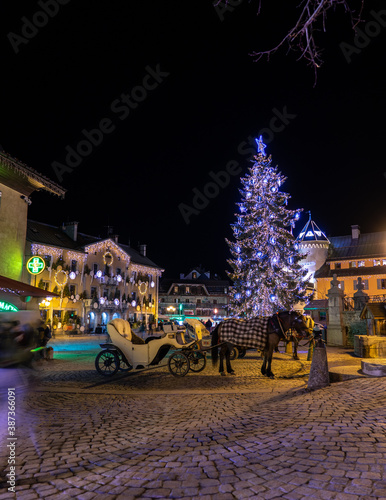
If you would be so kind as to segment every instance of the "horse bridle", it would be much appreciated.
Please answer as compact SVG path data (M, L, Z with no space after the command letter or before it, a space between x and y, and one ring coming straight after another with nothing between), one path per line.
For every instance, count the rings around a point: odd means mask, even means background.
M291 335L284 331L283 325L278 312L274 315L276 319L282 334L284 338L287 342L290 341ZM295 322L297 322L301 320L301 318L300 314L295 311L290 311L291 321L290 319L289 329L287 330L290 330ZM295 315L293 319L292 316Z

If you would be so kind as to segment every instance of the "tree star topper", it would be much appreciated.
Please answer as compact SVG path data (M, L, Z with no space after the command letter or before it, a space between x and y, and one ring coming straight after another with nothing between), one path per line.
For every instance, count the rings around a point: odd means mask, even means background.
M263 142L262 136L261 136L257 139L254 140L256 141L258 148L258 152L262 154L264 156L266 156L265 151L266 146Z

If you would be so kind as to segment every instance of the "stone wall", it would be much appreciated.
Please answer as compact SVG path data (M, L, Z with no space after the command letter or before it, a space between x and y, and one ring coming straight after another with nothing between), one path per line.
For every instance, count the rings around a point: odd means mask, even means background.
M360 316L361 310L353 310L351 311L343 311L343 321L346 328L347 334L346 338L348 347L354 347L354 337L358 335L367 335L366 320L360 320Z
M354 354L359 357L366 358L386 358L386 337L361 335L355 335L354 340Z

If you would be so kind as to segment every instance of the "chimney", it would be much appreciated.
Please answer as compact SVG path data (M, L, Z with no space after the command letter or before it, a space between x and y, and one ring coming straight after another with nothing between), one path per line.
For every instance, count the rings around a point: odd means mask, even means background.
M77 241L78 222L69 222L67 223L62 225L62 229L73 241Z
M360 229L359 225L351 225L352 233L352 239L354 240L358 240L360 235Z
M144 256L145 258L146 256L146 246L148 245L144 244L140 244L142 245L139 245L139 250L140 254Z
M118 244L118 242L119 234L118 236L117 234L113 236L115 243Z

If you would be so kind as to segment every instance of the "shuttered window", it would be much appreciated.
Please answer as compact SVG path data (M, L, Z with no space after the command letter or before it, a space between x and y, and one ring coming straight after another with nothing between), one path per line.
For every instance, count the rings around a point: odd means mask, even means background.
M377 279L377 288L380 289L386 289L386 279Z

